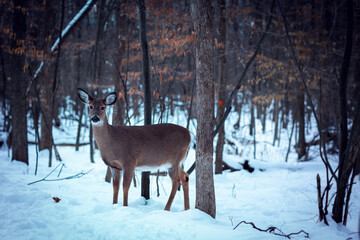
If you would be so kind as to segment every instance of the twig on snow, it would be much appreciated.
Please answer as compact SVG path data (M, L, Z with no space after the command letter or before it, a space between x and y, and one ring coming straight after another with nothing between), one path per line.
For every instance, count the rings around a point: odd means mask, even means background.
M80 178L85 175L91 172L93 169L88 170L90 171L85 172L81 172L74 175L62 178L48 179L46 178L48 177L61 165L62 165L58 175L59 176L61 172L63 167L64 167L64 163L61 163L56 167L47 175L43 178L39 180L32 182L28 183L28 185L31 185L39 182L46 181L57 181L68 180L73 179Z
M253 222L251 222L242 221L236 225L233 229L234 230L242 223L250 225L255 229L262 232L266 232L271 233L275 235L285 237L289 239L291 239L292 234L293 235L297 235L303 233L305 234L305 238L309 238L309 233L305 232L304 230L300 230L299 232L287 234L283 233L279 228L275 227L272 226L266 229L262 229L258 228Z

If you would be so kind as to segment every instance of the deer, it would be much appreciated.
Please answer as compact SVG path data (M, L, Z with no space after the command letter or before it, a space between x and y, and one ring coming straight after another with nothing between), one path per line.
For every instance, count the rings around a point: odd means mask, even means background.
M190 133L187 129L175 124L162 124L138 126L114 126L109 124L107 119L106 108L116 103L117 97L116 91L107 94L105 98L95 98L79 87L77 93L80 100L88 106L88 110L93 132L96 143L100 151L101 158L106 165L110 167L113 177L113 204L118 204L118 195L121 175L119 171L123 171L123 206L128 206L128 193L136 168L147 167L155 167L166 166L169 175L172 181L172 189L164 210L170 211L176 192L181 183L183 188L184 198L184 209L189 210L189 175L182 169L181 164L185 159L188 151L191 139Z

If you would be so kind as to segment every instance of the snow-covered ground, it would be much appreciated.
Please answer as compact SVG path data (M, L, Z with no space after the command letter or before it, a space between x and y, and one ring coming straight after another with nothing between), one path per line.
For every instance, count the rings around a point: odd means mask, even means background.
M233 229L240 221L252 222L258 227L264 229L274 225L286 234L294 233L303 230L309 233L310 239L358 239L358 232L360 201L360 185L355 184L351 200L350 213L347 227L334 223L329 214L328 219L330 226L318 222L318 213L316 189L316 174L320 173L324 187L325 172L322 162L317 156L317 148L311 149L310 156L312 160L305 162L298 162L294 147L290 152L289 161L285 163L289 132L282 130L280 145L272 146L273 128L271 121L267 126L267 130L263 135L258 124L256 139L256 159L253 158L253 148L246 127L241 127L239 131L234 131L230 119L227 123L227 138L236 145L226 147L224 159L233 166L239 165L246 160L256 169L252 174L247 171L227 172L215 176L216 206L216 220L195 208L195 173L190 174L190 198L191 210L183 211L183 191L177 193L170 212L163 210L171 188L171 181L169 177L159 177L160 197L156 196L156 177L151 177L151 199L146 201L140 197L140 173L136 174L138 187L131 186L129 194L129 207L122 207L122 187L120 191L119 205L112 205L112 185L104 181L106 168L97 150L95 156L95 164L90 163L88 146L81 147L77 153L73 147L57 147L64 162L60 163L53 160L53 168L48 168L48 152L39 152L39 172L34 176L36 154L34 144L29 147L29 167L16 161L10 162L7 149L4 145L0 151L0 239L114 239L280 239L284 238L270 233L261 232L244 223ZM54 130L56 143L75 143L76 123L64 122L62 126L66 131ZM80 178L60 181L44 181L29 185L27 184L41 179L57 168L47 179L63 178L83 172L91 171ZM189 168L195 159L195 152L192 148L185 163L185 169ZM305 239L305 233L291 236L292 239ZM57 204L53 199L54 197L61 199ZM246 126L245 119L240 126ZM236 146L239 153L234 154ZM31 132L28 139L33 139ZM87 136L81 140L86 142ZM310 132L308 138L313 138ZM331 160L336 162L336 156Z

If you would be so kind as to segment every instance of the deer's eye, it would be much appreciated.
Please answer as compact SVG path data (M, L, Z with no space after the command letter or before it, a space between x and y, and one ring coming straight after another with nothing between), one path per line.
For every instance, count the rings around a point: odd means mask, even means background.
M104 110L106 108L103 106L99 109Z
M93 109L93 105L92 107L90 104L89 109Z

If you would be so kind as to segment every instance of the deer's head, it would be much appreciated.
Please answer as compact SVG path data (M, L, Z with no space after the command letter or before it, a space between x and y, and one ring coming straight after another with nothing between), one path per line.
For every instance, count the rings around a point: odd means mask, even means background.
M117 98L117 96L116 92L113 92L109 94L103 99L95 99L89 94L84 90L80 88L79 87L77 91L79 99L84 103L88 105L89 109L89 114L91 121L92 125L98 126L102 126L105 120L106 121L107 121L106 114L106 106L112 105L116 102Z

